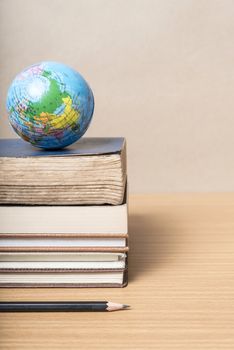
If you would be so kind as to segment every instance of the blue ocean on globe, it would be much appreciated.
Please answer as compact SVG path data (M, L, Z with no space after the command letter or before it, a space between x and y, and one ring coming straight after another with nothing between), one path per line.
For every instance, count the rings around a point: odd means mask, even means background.
M82 76L73 69L63 64L52 62L42 62L28 67L15 77L9 89L7 99L7 107L10 123L18 135L28 142L37 147L47 149L57 149L65 147L80 139L87 129L92 118L94 107L94 99L92 91Z

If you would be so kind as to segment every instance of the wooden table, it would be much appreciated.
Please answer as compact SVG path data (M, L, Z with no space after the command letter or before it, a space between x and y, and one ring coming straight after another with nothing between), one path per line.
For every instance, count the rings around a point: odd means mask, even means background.
M130 200L130 229L131 245L129 286L123 289L10 289L0 290L1 300L50 300L103 299L130 304L132 310L110 313L81 313L9 314L0 314L0 348L5 350L14 349L48 349L119 349L180 349L219 350L234 349L234 194L176 194L178 195L132 196Z

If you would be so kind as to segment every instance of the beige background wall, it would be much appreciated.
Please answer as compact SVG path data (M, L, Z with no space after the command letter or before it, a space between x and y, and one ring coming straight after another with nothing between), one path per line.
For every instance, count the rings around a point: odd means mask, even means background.
M51 60L63 62L77 69L86 78L95 93L96 107L92 124L86 136L126 136L128 143L128 158L131 192L183 191L230 191L234 190L234 0L162 0L158 1L108 0L0 0L0 56L1 72L0 87L1 93L0 109L1 118L0 137L15 137L8 124L5 106L7 88L14 76L26 66L42 60Z

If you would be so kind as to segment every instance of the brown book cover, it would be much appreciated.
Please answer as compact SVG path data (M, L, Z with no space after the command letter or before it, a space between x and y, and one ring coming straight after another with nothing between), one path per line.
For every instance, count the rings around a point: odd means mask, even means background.
M128 239L128 234L124 233L112 234L114 233L101 233L103 234L95 233L0 233L0 240L4 238L55 238L108 238L124 238Z

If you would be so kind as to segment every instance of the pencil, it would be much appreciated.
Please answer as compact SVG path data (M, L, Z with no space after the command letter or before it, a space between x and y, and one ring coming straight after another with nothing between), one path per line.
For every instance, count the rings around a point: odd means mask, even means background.
M0 312L104 312L121 310L129 308L129 305L124 304L120 304L107 301L73 301L53 302L55 301L47 302L37 302L31 301L33 302L0 302Z

